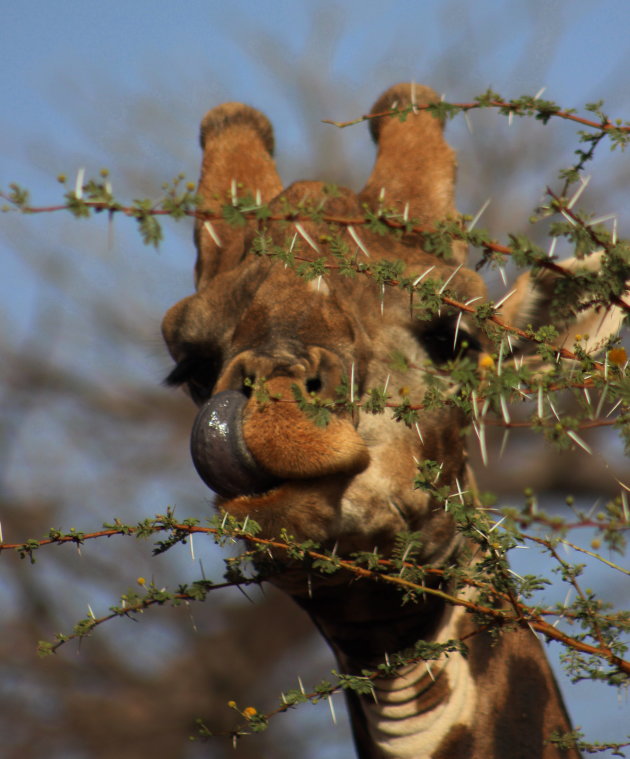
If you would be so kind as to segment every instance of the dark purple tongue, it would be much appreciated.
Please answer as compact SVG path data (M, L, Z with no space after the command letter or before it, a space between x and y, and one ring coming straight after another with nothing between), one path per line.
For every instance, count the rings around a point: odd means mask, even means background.
M228 390L218 393L210 398L201 408L195 420L191 435L191 453L196 470L206 484L218 494L227 498L231 498L241 495L263 493L278 484L278 480L258 466L247 447L242 432L242 414L248 398L240 392Z

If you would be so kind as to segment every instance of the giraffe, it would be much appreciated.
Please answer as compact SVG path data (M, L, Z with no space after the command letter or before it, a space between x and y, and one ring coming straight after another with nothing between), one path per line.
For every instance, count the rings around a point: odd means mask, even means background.
M273 161L274 139L271 124L261 112L240 103L227 103L210 110L201 123L202 168L198 191L213 220L196 220L196 292L173 306L163 320L163 336L176 365L166 382L185 386L199 407L190 445L197 472L217 495L218 506L238 519L253 518L266 536L277 536L282 528L298 540L312 540L343 555L375 549L388 556L401 530L420 534L418 562L446 568L461 559L465 545L448 512L427 493L411 486L420 460L441 462L440 482L460 491L475 491L462 430L468 421L455 405L425 410L418 425L406 426L388 414L353 413L340 407L325 426L318 426L295 404L295 390L332 400L340 383L349 377L357 398L374 386L404 387L410 402L420 402L427 385L424 364L467 352L474 360L484 349L484 337L467 320L440 314L425 322L410 312L408 293L376 285L369 277L347 276L332 266L324 278L301 278L278 257L260 254L262 229L269 249L335 264L331 226L324 218L360 219L367 209L378 213L384 204L428 229L441 219L454 218L455 153L443 138L443 123L425 110L412 109L407 118L374 117L369 124L378 151L371 175L359 193L313 181L298 181L284 190ZM541 644L529 629L516 628L497 637L477 629L471 615L433 595L402 605L399 591L383 584L349 580L341 574L307 579L305 570L289 564L271 580L309 613L345 672L358 674L419 640L438 642L467 638L468 657L454 652L431 663L408 663L393 676L374 680L374 697L346 692L357 755L362 759L575 759L579 754L546 742L553 730L568 731L571 724ZM345 225L338 234L360 261L400 260L403 273L416 281L427 275L447 283L462 302L485 297L486 289L479 275L465 267L466 245L454 241L449 259L424 251L421 238L412 232L383 236L368 228ZM550 278L522 275L503 317L517 325L544 318ZM390 88L373 104L372 115L438 100L429 88L401 83ZM271 217L234 224L218 216L223 205L249 195L255 207L268 204ZM268 397L264 402L251 386L263 380ZM405 355L405 369L392 365L392 352ZM579 329L567 324L564 336ZM309 213L290 216L296 207Z

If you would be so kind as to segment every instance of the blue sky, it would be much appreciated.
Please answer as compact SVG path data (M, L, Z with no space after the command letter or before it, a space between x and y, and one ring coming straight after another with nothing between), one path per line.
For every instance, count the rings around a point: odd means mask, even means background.
M4 62L0 69L0 188L5 189L12 180L30 188L35 204L58 202L62 193L54 177L61 171L73 177L82 165L92 174L107 165L115 187L129 199L159 190L142 176L143 162L150 161L152 172L169 181L180 170L195 179L198 159L197 124L206 109L224 99L243 100L266 110L276 126L280 170L317 170L317 149L328 149L338 138L349 152L370 150L366 130L333 137L316 118L346 119L360 114L389 83L411 79L432 85L450 100L468 100L489 86L510 98L540 91L563 106L581 108L584 103L603 98L611 115L630 119L629 0L455 0L340 0L336 3L312 0L211 1L189 0L178 5L158 0L94 2L90 0L0 0L0 45ZM170 231L159 255L141 246L133 229L120 225L119 240L127 246L130 270L157 272L145 280L152 297L165 307L190 290L192 255L186 232ZM31 264L22 261L15 222L0 215L1 297L3 311L19 333L26 335L39 288ZM627 721L627 706L605 705L605 715L589 697L575 703L576 718L596 737L622 737ZM30 221L52 244L82 247L81 236L94 229L104 238L103 225L75 228L74 222L50 218ZM606 211L621 212L630 204L617 189L606 198ZM608 158L627 179L629 155L617 153ZM126 129L134 129L141 115L145 131L123 149ZM485 195L482 188L478 196L462 198L464 210L474 211ZM475 147L461 124L453 126L455 136ZM308 102L317 104L317 114L303 112ZM129 108L134 101L142 103L142 115ZM88 272L104 265L83 261ZM542 188L551 179L536 177ZM152 103L160 124L152 122ZM497 171L501 172L501 155L496 155Z

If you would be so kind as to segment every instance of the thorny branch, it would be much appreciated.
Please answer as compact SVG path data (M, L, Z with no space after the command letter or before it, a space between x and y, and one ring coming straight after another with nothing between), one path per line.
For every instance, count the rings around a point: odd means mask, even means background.
M551 118L561 118L606 133L616 132L623 133L630 133L630 124L617 120L613 122L605 115L598 121L577 116L573 109L562 110L552 102L528 96L513 100L505 100L489 90L485 95L472 102L450 103L443 101L431 104L414 104L401 109L395 108L376 113L366 114L348 121L322 120L322 122L342 129L367 121L387 117L403 117L412 112L427 110L439 117L453 117L459 113L486 108L497 109L504 115L533 116L545 123ZM601 104L592 104L597 107L590 110L599 110Z
M618 655L601 639L598 646L587 644L578 636L573 637L559 630L542 618L548 613L529 607L517 598L513 592L501 593L494 591L490 583L479 583L469 578L461 578L465 585L484 587L485 591L493 594L499 603L509 599L513 612L499 606L491 606L474 601L439 588L404 577L402 573L390 574L385 570L399 567L391 560L375 556L373 564L378 568L365 567L357 560L340 558L332 554L301 546L290 540L262 538L254 534L255 525L250 521L249 532L236 522L230 527L205 527L188 522L180 523L167 514L134 526L120 524L116 527L109 525L105 529L89 533L79 533L72 531L66 535L56 530L47 538L19 543L0 543L0 552L11 550L34 560L33 552L47 545L70 543L81 545L87 541L120 535L144 537L160 532L171 534L155 551L160 552L196 534L212 535L219 541L238 538L245 539L263 552L278 551L294 560L308 560L338 571L342 570L363 579L393 584L411 594L426 594L438 597L450 604L463 607L487 619L500 628L515 624L528 627L577 651L607 660L618 671L630 677L630 660L625 660ZM46 652L51 652L70 639L87 636L98 625L117 617L138 613L152 606L175 602L204 600L209 590L242 584L259 583L262 578L239 576L238 580L217 584L205 581L195 584L194 590L182 589L174 593L150 587L145 597L125 597L125 602L119 607L114 607L110 614L97 618L92 615L78 625L73 634L60 636L57 643L45 645ZM419 567L412 562L401 561L399 570L421 570L433 575L446 576L445 570L434 567ZM558 561L565 565L550 544L544 543ZM501 550L500 543L491 543L492 551ZM485 541L488 534L477 529ZM630 523L624 527L630 530Z
M630 628L630 613L609 612L578 583L580 568L560 557L556 547L561 542L627 575L628 570L597 553L603 540L611 551L623 551L630 524L626 490L595 519L579 513L573 522L535 510L528 504L524 510L505 509L496 512L503 524L488 523L487 511L476 509L439 490L431 476L429 486L420 473L415 486L434 490L433 495L448 504L461 531L493 557L495 574L458 573L394 558L355 556L342 559L311 544L299 545L287 535L268 540L255 534L254 524L214 521L208 528L190 521L176 522L170 513L134 526L116 522L92 533L51 531L46 538L18 543L0 543L0 553L12 550L34 562L34 553L45 546L72 543L79 546L87 541L120 535L147 537L166 531L155 552L163 551L198 534L211 535L219 543L243 538L250 548L240 557L229 559L225 582L200 581L169 591L138 580L142 592L130 591L110 613L97 617L91 613L67 635L59 634L55 643L41 643L42 653L51 653L69 640L86 637L98 626L117 617L136 615L153 606L204 600L213 589L262 583L263 574L245 575L238 562L264 559L267 553L309 563L315 571L342 571L365 581L390 583L410 598L425 593L470 610L478 619L478 629L502 630L514 626L527 627L575 653L574 677L606 678L614 686L629 682L630 666L623 637ZM595 361L576 345L573 350L553 346L545 335L517 328L501 319L492 303L461 303L437 281L433 293L440 305L468 315L498 330L502 338L510 335L537 345L542 354L539 364L567 359L574 366L569 372L555 371L547 379L507 361L496 356L498 366L477 367L474 381L465 388L464 401L483 432L483 424L540 429L553 440L562 435L589 450L574 431L614 425L628 438L630 393L627 356L622 348L609 348L603 361ZM256 221L261 235L269 222L287 222L294 225L313 220L345 229L365 226L430 241L437 235L464 241L482 250L484 264L501 265L505 256L513 257L518 265L547 270L570 280L575 275L528 241L512 237L508 246L468 228L465 217L429 229L397 212L385 209L352 218L327 215L320 209L297 208L278 214L249 198L236 198L216 212L205 210L191 183L181 189L182 176L167 187L164 199L121 204L112 195L106 172L101 172L102 181L83 182L82 172L64 204L31 206L28 193L16 184L0 194L7 204L2 210L16 209L27 215L68 210L79 218L105 211L110 221L117 213L135 219L145 242L157 246L162 236L159 217L195 218L208 223ZM564 196L604 137L623 149L630 139L630 123L610 119L597 103L587 107L599 120L585 118L535 96L508 101L490 91L470 103L439 103L366 115L348 122L325 121L341 128L382 116L404 119L414 109L426 109L442 119L475 109L492 108L507 116L532 116L544 123L557 117L595 131L594 135L579 134L589 149L578 151L579 163L560 174L565 181L561 194L548 188L549 205L537 211L542 219L556 214L564 220L552 234L574 240L579 255L602 249L608 259L629 262L628 247L573 207L577 195L570 200ZM546 608L524 602L540 587L539 579L507 575L504 560L511 547L526 540L542 546L554 560L563 578L578 594L575 604ZM304 701L331 699L332 694L348 687L369 693L372 681L411 661L429 661L449 651L421 648L357 679L336 674L336 684L323 683L308 693L303 688L283 695L279 708L262 715L251 706L239 711L245 721L233 734L233 738L264 728L269 718ZM567 388L586 395L587 414L583 418L560 419L547 395ZM342 267L377 280L382 287L407 287L412 300L420 291L395 273L385 277L370 264L347 259ZM538 400L538 412L528 421L512 421L504 410L503 394ZM415 412L437 402L394 404L383 390L379 404L372 402L371 412L391 407L400 420L410 425ZM596 529L598 536L592 542L593 552L567 541L567 531L579 528ZM630 314L629 297L609 292L604 296L594 295L590 305L615 305ZM627 744L584 744L577 733L566 739L586 750L619 749ZM616 418L600 417L607 391L613 406L608 415L618 410ZM544 538L523 531L524 527L546 527ZM314 268L316 262L297 253L292 260ZM323 271L343 268L329 261L317 265ZM557 629L560 621L578 628L578 632ZM601 391L596 409L587 394ZM434 368L435 379L447 382L446 373ZM368 408L368 400L356 399L352 406ZM211 734L202 723L198 729L201 737ZM444 581L436 587L425 578L440 578ZM602 661L610 668L603 676L600 671ZM464 641L451 641L452 651Z

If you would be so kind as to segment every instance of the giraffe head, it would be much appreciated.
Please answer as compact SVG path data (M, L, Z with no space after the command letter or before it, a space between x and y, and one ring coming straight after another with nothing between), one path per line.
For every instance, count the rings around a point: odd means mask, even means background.
M337 544L340 552L389 548L400 530L421 531L424 559L435 561L449 552L454 531L447 513L413 485L418 463L428 459L441 464L440 482L455 488L466 488L465 418L455 405L423 409L418 424L405 425L388 410L379 415L334 404L322 421L303 400L338 401L341 385L354 400L365 399L370 388L385 388L393 403L422 405L431 375L426 366L437 366L456 356L467 356L475 366L485 340L470 320L447 308L428 314L404 289L380 284L373 275L383 261L398 261L395 278L446 283L454 298L462 302L485 297L485 287L477 273L465 268L466 246L455 241L446 257L424 251L421 237L407 230L383 235L365 223L366 212L400 221L411 218L426 230L456 214L454 203L455 156L443 137L443 124L428 111L412 107L436 101L437 95L427 87L396 85L375 103L372 114L411 108L405 119L385 115L369 121L378 154L370 177L360 193L326 187L322 182L299 182L283 190L272 159L273 132L265 116L248 106L230 102L208 112L201 125L203 157L199 193L213 221L197 220L196 293L173 306L164 317L163 334L176 364L168 382L186 385L200 409L192 434L192 455L199 474L218 495L219 506L234 516L255 518L269 537L284 529L300 540L309 538L326 545ZM508 319L533 321L542 306L547 282L523 275ZM270 210L258 219L235 212L233 222L220 216L225 203L241 210L247 196L253 209L263 204ZM312 262L326 268L325 276L300 277L300 268Z

